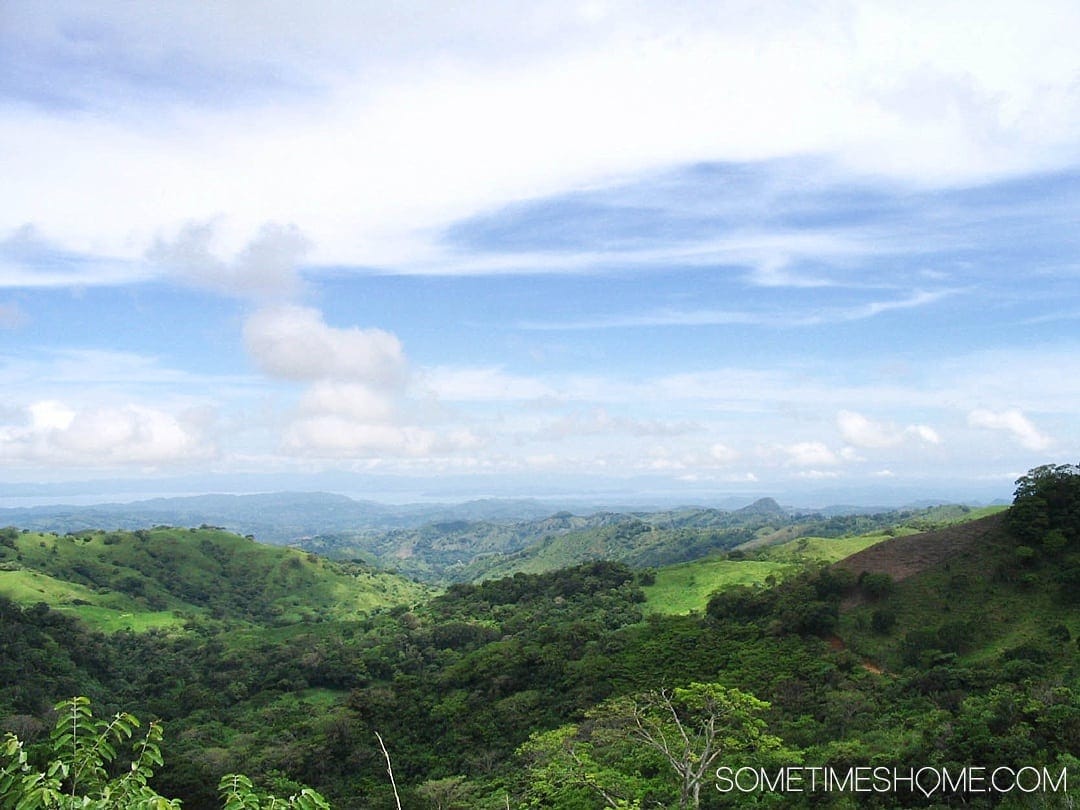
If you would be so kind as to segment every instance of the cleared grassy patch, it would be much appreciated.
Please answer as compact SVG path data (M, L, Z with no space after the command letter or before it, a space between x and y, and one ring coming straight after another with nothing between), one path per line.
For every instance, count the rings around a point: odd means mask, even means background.
M92 628L108 633L126 630L137 632L144 632L153 629L181 628L188 618L169 611L155 611L127 612L94 605L80 605L78 606L58 606L57 610L74 616Z
M90 602L96 601L98 594L79 584L63 581L36 571L18 569L16 570L0 570L0 592L22 605L31 605L43 601L51 606L71 604L79 600Z
M808 564L835 562L901 533L914 533L914 529L888 532L878 532L857 536L836 538L814 537L799 538L782 544L746 552L747 559L711 558L664 567L657 571L655 583L644 588L646 599L645 613L682 614L704 610L711 595L718 590L741 585L766 585L771 579L780 580Z
M683 614L703 610L711 594L720 589L740 585L764 584L771 575L779 579L798 568L794 564L766 561L741 561L722 559L710 559L670 566L657 570L655 583L644 588L647 600L644 607L646 613Z
M915 533L915 529L901 529L890 533L878 532L857 536L836 538L814 537L804 537L761 550L755 556L762 559L778 562L786 562L803 564L809 562L833 563L895 536Z
M75 617L93 629L105 632L124 630L142 632L151 629L181 626L187 618L171 610L159 611L148 610L125 595L111 592L99 593L76 583L66 582L36 571L20 570L0 570L0 593L25 607L43 602L59 612Z

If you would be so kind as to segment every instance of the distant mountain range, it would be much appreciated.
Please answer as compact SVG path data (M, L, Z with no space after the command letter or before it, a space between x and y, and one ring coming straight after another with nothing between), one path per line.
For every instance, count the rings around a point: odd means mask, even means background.
M273 544L289 544L309 536L352 530L409 528L440 521L467 520L515 521L541 518L559 510L561 506L530 500L479 500L455 505L435 504L392 505L323 492L280 492L242 495L212 494L183 497L157 498L129 503L107 503L87 506L55 505L0 509L0 524L40 531L64 533L95 529L138 529L157 525L184 526L214 525Z
M795 512L766 497L734 511L691 506L652 511L558 503L525 499L487 499L455 504L419 504L393 505L322 492L283 492L245 495L213 494L83 506L40 506L0 510L0 526L63 534L97 530L137 530L156 526L219 527L273 545L295 545L331 558L359 560L430 582L469 581L521 572L541 572L597 559L618 560L638 567L661 566L747 546L768 545L811 534L829 537L891 525L903 516L918 516L951 507L866 514L864 510Z
M187 527L214 525L272 544L290 544L308 537L348 531L409 529L431 524L451 524L456 521L507 523L538 520L562 513L585 516L601 512L620 514L661 512L660 509L527 499L482 499L453 504L439 503L390 504L324 492L279 492L260 494L211 494L176 497L161 497L131 502L84 505L58 504L0 509L0 526L10 525L31 530L62 533L83 531L89 529L130 530L160 525ZM688 506L663 510L665 514L729 511ZM786 513L773 499L763 499L756 504L769 503L769 509Z

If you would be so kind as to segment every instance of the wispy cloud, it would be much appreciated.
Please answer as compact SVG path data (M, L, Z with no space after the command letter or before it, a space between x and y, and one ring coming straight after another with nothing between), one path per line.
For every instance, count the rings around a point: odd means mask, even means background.
M863 320L893 311L929 306L958 292L954 290L916 291L906 297L887 301L871 301L846 307L823 307L809 311L796 308L770 311L666 310L643 314L614 316L571 322L524 322L517 324L520 329L542 331L574 331L598 329L654 327L684 327L737 325L776 328L791 328L812 327Z
M311 10L280 5L262 11L258 25L224 7L165 2L150 15L110 3L92 8L16 3L0 48L15 79L5 92L20 99L0 117L0 152L8 156L0 230L32 221L68 251L137 258L160 231L225 212L230 232L249 234L265 221L294 222L316 245L314 263L413 267L445 226L515 200L534 199L603 185L675 165L753 162L819 154L848 176L883 177L928 188L971 183L1068 165L1075 151L1080 111L1071 82L1080 62L1067 35L1078 14L1070 3L1001 10L974 31L966 22L982 10L965 2L924 15L904 15L880 6L765 7L723 15L693 3L659 13L641 5L613 6L594 16L570 2L498 11L470 4L403 17L402 10L339 6ZM70 87L60 99L49 87Z
M157 2L151 15L141 4L8 1L0 36L0 153L5 184L0 207L1 453L27 475L57 476L100 460L133 470L187 461L218 469L372 469L430 475L440 470L520 471L530 481L584 470L609 476L645 475L712 484L871 480L884 469L898 486L931 464L943 477L1019 469L1041 453L1075 453L1080 370L1074 331L1080 203L1080 52L1074 44L1080 9L1067 0L987 11L973 0L918 11L884 4L546 3L276 4Z
M973 427L1004 432L1011 435L1013 439L1029 450L1038 451L1045 451L1053 445L1053 440L1038 429L1021 411L1014 409L997 412L985 409L978 409L970 412L968 416L968 423Z
M64 248L43 236L34 225L22 224L9 232L0 242L0 288L45 288L111 286L141 282L152 276L151 272L137 261L113 256L80 252Z

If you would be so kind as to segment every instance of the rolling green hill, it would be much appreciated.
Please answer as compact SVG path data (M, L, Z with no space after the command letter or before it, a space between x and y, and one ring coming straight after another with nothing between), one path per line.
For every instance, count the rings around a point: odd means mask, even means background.
M1041 660L1069 649L1075 660L1080 629L1080 594L1061 578L1077 566L1076 554L1039 552L1018 542L1002 514L929 533L894 539L843 560L837 565L859 576L875 574L891 583L878 595L847 600L837 632L849 649L886 670L958 657L971 661L988 661L1011 653L1015 658Z
M808 517L798 521L762 511L737 549L655 570L609 561L453 585L432 597L395 578L373 600L390 610L369 607L380 576L360 566L332 563L297 550L266 547L216 529L158 529L134 533L91 532L67 537L0 530L0 570L21 605L0 596L0 727L40 741L54 701L84 693L107 714L121 707L166 722L165 767L155 774L155 789L181 798L190 810L218 807L212 786L227 772L241 770L259 776L259 788L287 796L302 781L325 793L338 809L356 808L401 807L610 807L581 777L631 787L625 806L677 807L677 782L665 765L645 759L610 712L695 684L717 691L737 689L761 702L758 730L783 742L785 760L811 767L1001 765L1075 769L1080 745L1080 472L1064 494L1042 484L1004 515L982 517L962 508L913 513L884 526L882 516ZM701 538L731 516L688 511L659 517L621 516L592 527L572 515L553 515L545 565L572 554L669 554L673 532ZM925 807L927 797L897 790L866 805L851 795L726 797L796 808ZM134 616L184 622L176 632L92 632L92 609L118 621L128 607ZM938 807L1069 806L1074 796L1023 797L1047 802L1009 805L996 797L969 793L939 797ZM442 524L447 541L462 542L473 523ZM707 790L702 807L743 806ZM392 756L397 785L387 782L387 756Z
M336 559L359 559L432 583L471 582L512 575L517 572L538 573L601 559L616 560L637 568L657 567L701 559L732 549L764 549L804 537L836 538L875 531L910 532L969 518L978 513L963 505L867 514L790 513L768 497L736 511L690 508L644 513L602 512L581 516L563 512L542 519L499 523L463 520L444 521L413 528L339 533L301 539L299 546Z
M647 597L646 612L678 614L704 610L710 596L716 591L741 585L765 586L804 569L807 565L835 563L893 538L918 534L918 527L962 525L986 515L998 514L1002 508L974 510L958 507L936 507L916 514L902 517L896 525L863 534L837 537L803 536L785 542L766 544L754 539L721 556L712 556L658 568L653 581L644 588Z
M412 604L429 596L426 589L403 578L357 565L331 562L297 549L268 546L215 528L183 529L161 527L131 532L90 531L65 536L0 529L0 593L21 604L46 603L103 630L175 626L197 616L279 625L319 619L355 618L383 607Z

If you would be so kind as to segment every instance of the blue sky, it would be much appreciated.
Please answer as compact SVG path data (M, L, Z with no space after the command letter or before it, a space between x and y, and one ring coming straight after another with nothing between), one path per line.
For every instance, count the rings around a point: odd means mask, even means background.
M1075 461L1080 451L1080 11L1072 3L1017 4L588 2L387 4L10 2L0 14L0 374L0 479L21 494L40 484L53 494L322 487L375 498L535 495L708 502L768 495L802 506L848 501L890 504L921 497L1007 499L1014 479L1038 463Z

